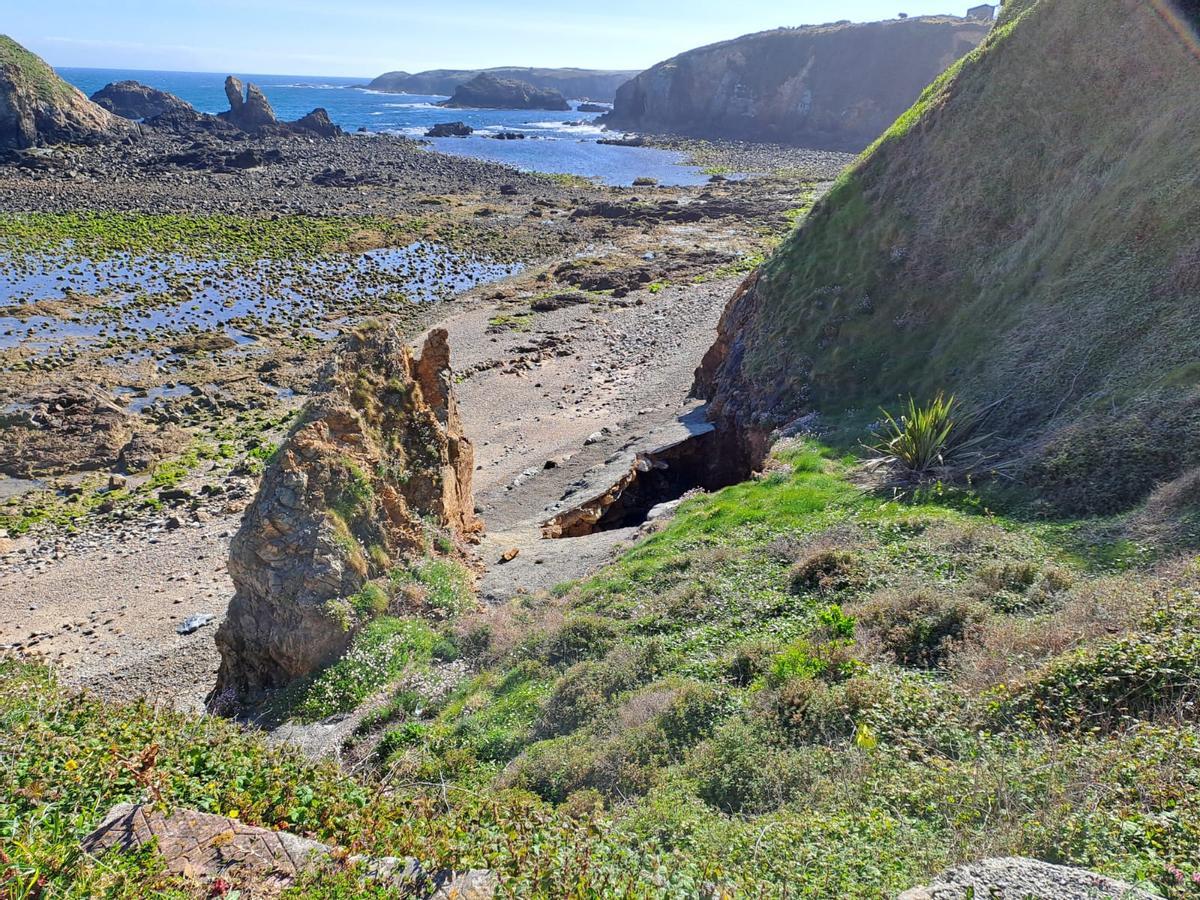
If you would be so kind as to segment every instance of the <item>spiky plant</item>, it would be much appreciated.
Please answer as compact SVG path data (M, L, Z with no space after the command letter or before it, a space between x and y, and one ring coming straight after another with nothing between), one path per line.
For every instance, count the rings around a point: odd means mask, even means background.
M898 417L886 410L881 410L884 417L881 439L868 447L877 454L875 463L888 465L909 479L921 481L934 476L944 477L952 473L971 471L985 459L980 449L987 436L977 432L983 416L981 412L961 409L955 397L939 392L930 402L920 406L912 396Z

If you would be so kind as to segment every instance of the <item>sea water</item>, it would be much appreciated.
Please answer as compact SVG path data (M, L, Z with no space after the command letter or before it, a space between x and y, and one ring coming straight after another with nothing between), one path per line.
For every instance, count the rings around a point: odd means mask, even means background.
M667 185L703 184L708 178L696 167L683 165L683 155L674 151L598 144L605 132L595 122L599 114L577 112L578 101L571 101L572 111L443 109L435 105L446 97L383 93L364 89L365 79L268 75L238 75L261 88L281 120L296 120L319 106L326 109L331 119L345 130L400 134L420 139L433 124L461 120L477 131L469 138L431 139L431 146L442 152L500 162L525 171L575 174L613 185L630 185L638 177L649 177ZM176 95L202 112L217 113L228 109L222 74L71 68L61 68L58 74L90 95L112 81L133 80ZM490 136L502 131L524 134L525 140L497 140Z

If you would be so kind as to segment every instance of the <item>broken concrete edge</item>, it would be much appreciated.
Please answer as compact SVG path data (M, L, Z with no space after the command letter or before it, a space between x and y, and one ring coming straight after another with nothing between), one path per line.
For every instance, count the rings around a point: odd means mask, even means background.
M428 876L417 859L410 857L371 857L360 855L341 855L329 845L290 833L248 825L236 819L182 808L166 812L144 803L122 803L113 807L98 826L80 842L82 850L96 858L109 851L128 852L153 844L165 862L168 873L208 881L229 874L286 883L329 862L362 870L363 880L398 888L437 900L491 900L500 885L496 876L488 870L444 871Z
M639 475L649 471L656 466L656 459L692 441L714 432L717 428L707 420L707 403L693 403L672 422L665 424L624 448L602 467L596 475L588 478L589 484L570 493L546 511L541 525L543 538L551 539L573 536L572 532L580 525L590 527L600 520L607 509L615 503Z

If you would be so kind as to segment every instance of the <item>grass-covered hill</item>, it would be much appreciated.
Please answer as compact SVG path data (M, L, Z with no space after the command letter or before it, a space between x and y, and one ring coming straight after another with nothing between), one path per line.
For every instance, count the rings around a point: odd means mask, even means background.
M1200 463L1200 369L1195 360L1200 344L1200 93L1195 90L1200 70L1194 5L1136 0L1022 0L1005 5L1005 18L983 45L942 76L856 164L730 307L701 379L723 417L753 437L810 410L863 423L902 394L928 398L944 388L981 403L999 402L992 424L1027 480L1060 509L1098 513L1123 509Z

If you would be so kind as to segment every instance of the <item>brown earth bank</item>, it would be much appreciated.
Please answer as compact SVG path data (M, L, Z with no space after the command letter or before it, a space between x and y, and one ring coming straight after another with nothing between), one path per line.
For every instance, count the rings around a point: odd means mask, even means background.
M120 353L79 340L49 361L22 344L0 352L4 458L26 460L0 482L0 502L10 532L0 545L0 646L53 662L70 680L116 698L147 695L197 710L213 684L218 659L212 639L233 593L226 566L230 543L268 457L313 389L333 337L368 319L393 324L414 340L438 321L447 329L465 434L476 444L475 495L488 533L475 551L483 597L495 601L551 587L596 567L638 530L633 525L569 541L543 540L541 526L559 510L622 477L638 447L650 446L687 411L690 379L729 292L811 203L836 167L828 156L759 158L766 175L694 188L607 188L438 155L400 138L350 136L321 142L286 136L211 142L215 152L246 149L283 159L246 170L186 169L162 159L181 150L180 140L159 133L126 148L59 149L0 169L0 213L220 214L269 221L272 216L421 218L419 237L522 264L519 273L442 302L398 310L383 301L365 306L330 297L320 340L249 322L253 346L231 346L220 332L128 335ZM94 312L106 303L68 294L38 310L65 319ZM364 233L340 253L387 245L386 234ZM195 630L176 631L192 616L201 617ZM329 169L346 170L346 178L319 178ZM95 440L98 423L106 423L108 440Z

